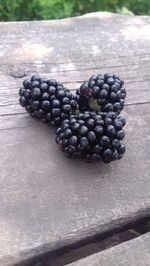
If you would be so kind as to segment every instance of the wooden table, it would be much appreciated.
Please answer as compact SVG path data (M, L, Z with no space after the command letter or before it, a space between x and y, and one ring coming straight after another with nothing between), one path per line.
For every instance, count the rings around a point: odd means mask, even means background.
M61 249L76 246L86 242L94 236L117 231L134 222L150 216L150 80L149 76L150 70L150 17L123 16L107 13L94 13L85 16L54 21L26 22L0 23L0 148L1 152L0 167L0 265L14 265L43 254L56 252ZM55 142L54 129L32 119L18 104L18 90L24 78L36 73L44 77L55 78L66 85L72 90L79 87L82 81L87 79L94 73L103 73L108 72L119 74L125 81L127 92L126 108L123 114L127 117L126 140L127 152L122 160L106 165L100 162L89 165L79 160L69 160L60 152Z

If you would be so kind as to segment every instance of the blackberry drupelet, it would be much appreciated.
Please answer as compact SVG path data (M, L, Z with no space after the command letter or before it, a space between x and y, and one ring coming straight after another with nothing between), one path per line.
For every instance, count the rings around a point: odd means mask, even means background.
M85 112L72 115L67 119L62 122L61 127L57 128L56 133L56 142L60 147L61 150L64 151L66 156L70 158L76 156L80 156L89 162L94 161L98 159L102 159L106 163L116 160L121 159L125 151L125 146L121 142L125 134L123 128L126 122L124 118L120 116L113 112L106 113L102 112L86 111Z
M56 126L60 125L62 120L69 117L71 114L75 113L75 112L77 108L77 104L75 100L74 101L74 97L69 90L64 87L63 85L52 79L49 80L41 78L38 76L32 76L30 80L24 80L23 85L23 86L19 91L20 98L19 99L20 105L26 109L29 114L33 117L41 119L46 122L50 124L52 123Z
M122 80L117 76L113 74L103 74L105 75L100 74L98 75L93 75L89 80L84 82L79 89L77 89L76 93L76 97L79 107L79 111L93 110L97 111L108 112L112 111L118 113L118 114L123 110L126 93L124 86L124 81Z

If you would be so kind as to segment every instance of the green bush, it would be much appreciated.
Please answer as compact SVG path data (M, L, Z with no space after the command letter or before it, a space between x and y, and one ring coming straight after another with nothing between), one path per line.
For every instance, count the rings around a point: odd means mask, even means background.
M150 15L150 0L91 0L0 0L0 21L9 21L32 20L51 19L62 18L72 16L80 15L88 12L103 11L116 12L124 14L148 15Z

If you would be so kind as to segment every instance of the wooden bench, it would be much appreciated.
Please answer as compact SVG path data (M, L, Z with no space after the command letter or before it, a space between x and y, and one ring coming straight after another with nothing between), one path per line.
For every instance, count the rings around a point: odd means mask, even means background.
M0 126L0 148L1 152L0 169L0 265L5 266L32 262L38 256L51 255L65 248L69 249L88 242L94 237L115 232L137 221L150 217L150 88L150 81L149 77L150 67L150 17L123 16L107 13L95 13L79 17L52 21L0 23ZM31 118L18 104L18 90L25 78L37 73L44 77L55 78L73 90L79 87L82 81L87 79L94 73L104 73L107 72L116 73L125 80L127 91L126 107L123 113L127 118L126 139L127 152L122 160L106 165L100 162L88 165L83 160L69 160L60 151L55 143L54 129L47 126Z

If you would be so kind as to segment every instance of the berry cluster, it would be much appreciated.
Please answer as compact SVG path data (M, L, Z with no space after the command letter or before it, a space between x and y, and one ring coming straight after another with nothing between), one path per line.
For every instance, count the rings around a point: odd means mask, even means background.
M61 127L56 130L56 142L65 153L67 157L71 158L76 155L79 155L84 158L88 161L91 162L98 159L102 159L104 162L108 162L116 160L122 158L123 154L125 151L125 146L121 142L125 135L123 128L126 122L124 118L120 116L117 116L114 112L108 113L85 111L76 115L71 115L69 119L65 119L62 123Z
M70 116L70 114L74 113L77 108L77 104L73 96L68 89L66 89L63 85L52 79L49 80L43 79L38 76L33 76L32 75L31 80L24 80L23 85L23 86L19 91L20 98L19 99L20 105L26 109L32 117L43 119L41 120L46 121L50 124L51 123L52 123L56 126L60 125L62 120Z
M92 110L105 112L109 112L113 111L119 114L124 107L124 101L126 96L126 92L124 87L123 86L124 83L118 76L114 75L108 74L100 75L102 74L98 75L93 75L89 80L84 82L81 86L76 92L76 97L79 107L79 111Z
M63 85L52 79L48 80L37 76L32 76L30 80L24 79L23 86L19 91L20 98L19 99L20 105L24 107L31 116L37 118L41 119L49 124L53 124L57 126L56 133L56 142L68 158L79 156L83 158L88 162L91 162L100 159L106 163L121 159L125 151L125 146L122 142L125 135L123 128L126 122L125 118L119 115L124 106L124 100L126 96L126 92L123 86L124 82L118 77L115 75L105 74L103 75L94 75L87 81L85 81L77 91L75 96L67 89Z

